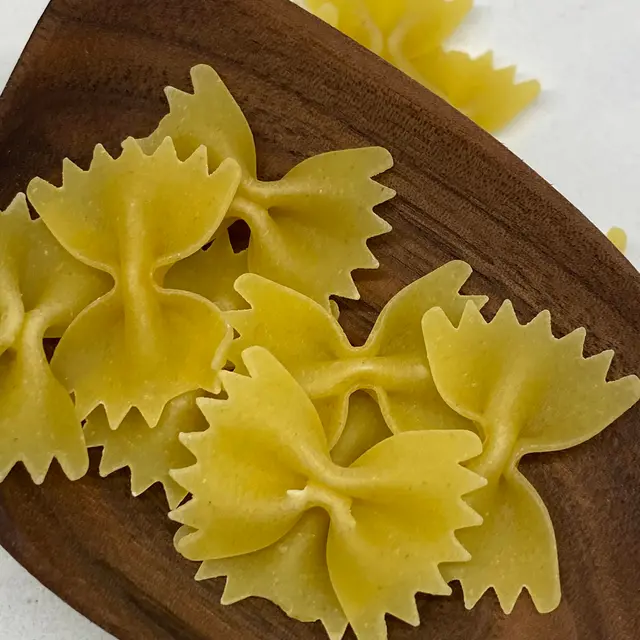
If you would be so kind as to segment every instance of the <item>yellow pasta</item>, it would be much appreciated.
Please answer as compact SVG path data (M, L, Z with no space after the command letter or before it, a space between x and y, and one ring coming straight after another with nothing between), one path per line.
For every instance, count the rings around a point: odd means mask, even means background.
M40 220L32 222L24 195L20 194L5 212L0 212L0 407L0 482L18 461L22 461L35 483L42 483L54 457L58 460L65 474L73 480L83 476L88 468L88 458L80 421L76 417L73 403L68 393L52 374L43 349L43 338L48 329L57 336L81 310L105 292L109 286L108 277L76 261L54 239Z
M222 604L231 604L252 596L264 597L275 603L291 617L303 621L321 620L331 640L337 640L343 636L347 621L331 583L326 563L326 544L330 521L328 513L320 509L312 509L303 514L291 531L269 547L244 555L203 562L196 576L198 580L226 576L227 580L222 599ZM374 400L363 392L355 392L350 400L349 413L343 436L331 452L331 459L342 468L349 466L374 445L392 435L385 423Z
M483 453L467 466L488 480L487 487L469 497L469 502L484 518L483 526L460 533L460 539L471 554L470 562L443 568L447 579L461 581L467 607L472 608L487 589L494 588L504 610L510 613L522 588L527 588L539 612L548 612L558 606L560 595L556 542L549 515L539 495L517 468L520 458L527 453L554 451L574 446L593 437L633 405L640 397L640 381L634 375L612 382L605 382L613 353L607 352L585 359L583 355L584 330L577 330L561 339L552 337L549 313L542 313L527 325L520 325L510 303L505 303L492 321L487 323L473 304L467 306L457 329L440 309L431 309L424 317L423 328L432 375L439 392L452 409L474 423L484 437Z
M329 513L316 507L305 512L287 533L271 545L253 552L231 557L204 561L195 577L198 581L226 576L226 585L220 603L230 605L250 597L263 597L275 603L290 617L303 622L321 621L331 640L340 640L344 635L348 622L331 582L326 560L327 542L330 524ZM187 533L187 528L183 528L180 538Z
M232 604L253 596L266 598L275 603L293 619L311 622L320 620L332 640L342 638L348 622L333 588L326 565L326 546L329 529L329 513L320 509L313 509L304 513L288 534L267 548L240 556L204 561L196 576L197 581L226 576L227 582L222 598L222 604ZM373 446L392 435L374 400L362 391L353 394L349 403L349 416L342 436L331 452L331 459L339 466L348 467ZM187 535L184 527L181 535Z
M256 153L252 134L244 115L216 72L208 66L198 65L191 70L194 94L185 93L169 86L166 91L171 110L152 135L140 142L143 149L152 153L167 135L172 137L180 157L185 160L202 144L206 145L210 168L216 168L226 158L233 158L239 163L242 173L241 185L227 217L245 220L251 230L247 259L248 270L300 291L328 308L331 294L357 299L359 295L351 274L354 269L378 267L378 262L365 244L368 239L390 231L390 226L373 212L374 207L393 197L394 191L374 182L371 178L389 169L393 163L390 153L383 148L367 148L326 153L308 159L292 169L282 180L264 183L256 178ZM210 278L215 278L217 269L211 264ZM205 276L197 275L198 282Z
M330 521L328 513L320 509L312 509L303 514L291 530L275 543L264 549L235 557L204 561L195 578L200 580L226 576L227 580L222 599L222 604L231 604L253 596L264 597L275 603L291 617L303 621L321 620L331 640L341 639L348 623L331 583L326 563L326 544ZM347 422L343 435L331 453L332 460L341 467L348 467L373 446L392 435L385 423L374 400L363 392L357 392L351 397ZM184 526L180 538L189 531Z
M335 318L319 305L303 295L253 274L247 274L237 279L236 289L251 306L250 310L228 312L225 317L241 336L232 344L229 357L242 371L240 355L247 346L259 345L268 349L282 362L309 394L322 418L331 447L340 437L346 419L349 396L358 389L370 389L379 402L384 418L392 431L449 428L468 428L468 423L446 405L437 392L430 375L420 323L425 312L432 307L440 305L454 322L458 320L469 297L459 295L458 291L471 273L470 267L462 262L451 262L407 287L391 300L381 314L365 345L361 347L351 346ZM472 297L477 304L484 304L485 297Z
M235 160L225 160L213 174L209 174L204 147L181 163L169 138L149 157L130 138L118 159L112 159L102 147L97 147L90 169L84 172L67 160L64 167L63 186L59 189L37 178L29 186L29 198L54 236L76 258L111 275L115 284L109 293L79 314L62 338L51 361L54 372L75 396L78 417L85 418L99 405L104 406L111 427L116 429L131 408L136 407L151 427L156 425L167 401L183 393L200 388L217 391L217 370L226 363L225 353L232 335L217 306L190 292L163 289L162 276L168 267L200 249L213 235L224 218L237 189L241 172Z
M626 232L622 229L618 227L612 227L607 233L607 237L621 253L625 253L627 248L628 240Z
M98 407L88 418L84 430L87 447L103 447L99 473L103 477L127 466L131 473L131 488L133 496L138 496L156 483L162 483L170 508L176 508L187 495L186 491L171 478L169 471L187 466L195 461L193 456L179 440L179 434L202 431L208 426L196 403L198 392L189 392L170 401L166 406L156 427L151 429L137 410L129 412L117 430L112 430L103 409Z
M444 50L442 42L455 31L473 6L473 0L330 0L306 0L305 6L314 13L389 62L449 102L485 129L492 131L502 128L537 97L540 91L540 84L535 80L519 83L515 82L515 67L495 69L491 51L473 60L467 53Z
M232 247L227 229L222 229L216 235L210 247L199 251L187 258L175 264L168 272L165 279L165 288L190 291L199 295L214 303L218 308L224 311L243 308L246 304L240 295L234 290L234 284L237 278L248 271L247 256L246 250L235 253Z
M331 459L340 466L349 466L369 449L393 434L387 425L376 401L368 393L361 391L355 391L350 398L347 418L344 429L339 439L331 451Z
M322 618L333 638L339 638L348 620L360 640L376 640L386 638L386 612L412 624L419 624L415 593L449 594L451 590L440 574L438 564L469 559L454 535L457 530L478 525L480 520L461 498L484 484L484 480L459 464L481 453L479 437L465 430L411 432L392 436L375 445L349 467L337 466L330 458L328 443L320 418L304 390L267 350L255 346L242 353L248 376L223 371L221 375L227 400L198 400L211 428L204 432L180 436L198 460L194 466L171 474L194 497L170 515L185 526L176 538L177 550L190 560L205 561L200 577L232 573L229 602L259 590L305 620ZM277 578L259 575L263 567L274 571Z

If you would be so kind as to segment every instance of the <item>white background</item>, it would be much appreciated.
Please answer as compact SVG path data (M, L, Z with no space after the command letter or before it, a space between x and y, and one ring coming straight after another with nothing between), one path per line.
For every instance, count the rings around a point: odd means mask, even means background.
M538 103L504 132L500 139L548 180L604 231L614 225L623 226L630 236L628 256L636 266L640 265L640 221L637 188L640 177L640 3L635 0L476 0L476 8L465 25L450 43L475 55L493 47L499 64L518 63L521 78L537 77L542 81L544 93ZM43 588L0 548L0 637L4 640L103 640L109 637ZM0 87L4 85L47 0L0 0Z

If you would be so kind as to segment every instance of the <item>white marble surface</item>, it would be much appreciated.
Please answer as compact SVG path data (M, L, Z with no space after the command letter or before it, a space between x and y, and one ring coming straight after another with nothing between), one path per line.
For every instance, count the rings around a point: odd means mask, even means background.
M640 4L635 0L477 0L475 12L451 43L475 54L493 47L499 63L518 62L522 78L537 77L543 82L544 93L538 104L504 133L502 139L507 145L560 190L604 231L614 224L624 227L630 234L629 256L636 266L640 265L640 221L637 183L640 166L640 84L637 80L640 63ZM45 589L0 549L0 639L7 640L104 640L109 637ZM47 0L0 0L0 87L4 84Z

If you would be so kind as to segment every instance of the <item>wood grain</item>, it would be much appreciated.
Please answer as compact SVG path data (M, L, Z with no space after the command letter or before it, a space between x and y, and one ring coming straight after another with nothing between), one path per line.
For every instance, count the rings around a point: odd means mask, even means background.
M166 110L162 89L167 83L187 90L189 67L206 61L219 71L245 111L257 138L261 177L276 178L304 157L334 149L375 144L390 148L398 164L383 180L400 194L380 211L394 226L394 233L372 243L383 268L359 277L364 301L345 304L344 323L354 341L363 341L376 312L402 286L453 257L469 260L476 272L467 289L491 295L490 313L508 296L524 320L549 307L559 335L584 324L589 330L588 353L611 347L617 350L614 374L640 372L640 276L579 212L500 144L422 88L352 42L284 0L53 0L23 55L0 103L0 207L35 175L59 181L62 157L68 156L86 167L95 143L102 142L115 153L122 138L148 134ZM35 576L80 611L122 640L269 639L322 638L322 627L293 622L267 601L253 600L228 607L218 605L223 581L193 582L195 566L174 554L164 500L159 490L132 499L125 473L99 480L94 457L90 475L72 485L55 467L42 487L34 487L21 467L0 486L0 543ZM510 618L501 613L493 595L486 596L472 612L465 612L458 589L452 599L419 597L423 625L418 630L391 620L391 640L426 638L433 640L636 640L640 635L640 465L639 410L635 408L599 437L572 451L527 459L521 466L548 504L557 531L564 595L561 607L549 616L536 615L528 597L522 598Z

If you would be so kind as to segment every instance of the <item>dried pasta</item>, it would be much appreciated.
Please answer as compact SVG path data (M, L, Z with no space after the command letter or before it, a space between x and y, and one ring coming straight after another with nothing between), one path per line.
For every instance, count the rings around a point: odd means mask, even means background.
M440 305L454 322L458 320L469 297L457 293L472 271L466 263L455 261L449 263L405 288L384 308L364 347L353 347L332 315L315 302L299 293L253 274L245 274L236 281L236 288L252 309L228 312L225 317L240 335L232 345L229 357L243 372L240 355L248 346L259 345L269 349L295 377L312 399L322 418L331 447L338 441L345 423L349 396L358 389L370 389L379 402L384 418L392 431L449 428L469 428L468 422L450 409L439 396L431 379L420 323L425 312L432 307ZM479 306L485 302L485 297L471 297Z
M332 463L327 440L320 418L304 390L277 360L262 347L251 347L242 354L248 376L230 372L221 373L227 400L198 400L211 427L205 432L180 436L198 460L192 467L173 472L173 477L194 496L170 516L187 527L176 537L177 550L190 560L205 561L200 577L232 573L229 601L248 596L248 591L261 590L293 612L306 619L322 618L334 638L340 637L347 620L359 638L371 640L386 638L385 613L389 613L412 624L419 624L415 593L450 594L450 588L439 573L439 563L466 560L469 556L454 536L457 530L479 525L480 519L461 497L485 484L482 478L459 464L481 453L480 439L466 430L403 432L380 442L347 468ZM302 563L278 551L289 551L289 545L281 541L294 530L302 537L289 539ZM265 576L256 577L257 570L268 567L284 578L265 585Z
M613 227L606 233L607 237L612 243L621 253L625 254L627 248L628 240L626 232L622 229L618 227Z
M275 603L290 617L303 622L321 621L330 640L340 640L344 635L348 622L331 582L326 560L327 542L330 524L329 513L316 507L305 512L287 533L278 540L263 549L232 557L203 561L196 575L198 581L226 576L226 585L220 603L230 605L251 597L263 597ZM180 535L186 535L187 529L183 528Z
M331 450L331 459L340 466L349 466L369 449L393 434L387 425L376 401L368 393L361 391L356 391L350 397L347 417L344 429L336 444Z
M200 249L213 235L224 218L238 187L241 172L235 160L225 160L213 174L209 174L204 147L182 162L178 158L170 138L164 141L153 155L145 155L133 139L126 141L122 155L115 160L98 145L89 171L83 171L69 161L65 162L61 189L37 178L29 184L29 197L42 219L59 242L76 258L111 275L115 284L109 293L81 313L64 334L54 354L51 367L75 398L78 415L85 419L99 404L104 406L111 428L117 428L131 408L136 407L151 427L156 425L167 401L183 393L200 388L217 391L217 370L226 363L225 353L232 335L218 308L207 300L190 292L163 289L162 276L168 267Z
M303 621L321 620L331 640L340 640L348 623L331 583L326 563L326 545L330 522L328 513L321 509L313 509L306 512L288 533L269 547L244 555L203 562L196 576L198 580L226 576L227 580L222 599L222 604L231 604L253 596L264 597L275 603L291 617ZM339 466L348 467L373 446L392 435L382 417L375 401L363 392L355 392L351 398L348 417L343 436L331 452L331 459Z
M249 271L257 273L301 292L328 308L331 294L356 299L359 295L351 274L354 269L376 268L379 264L365 243L368 239L390 231L390 226L373 212L373 208L391 198L395 192L373 181L372 177L389 169L393 163L390 153L383 148L366 148L326 153L308 159L292 169L282 180L264 183L256 178L256 153L252 134L244 115L216 72L206 65L198 65L191 70L194 94L185 93L169 86L166 91L171 110L152 135L140 142L143 149L150 153L168 136L172 136L180 158L186 159L202 144L206 145L210 167L215 168L226 158L234 158L242 169L242 181L227 217L246 221L252 231L246 257ZM212 264L211 277L216 277L217 268Z
M43 482L53 458L57 459L66 475L73 480L83 476L88 468L88 458L82 429L69 394L52 374L43 349L43 338L48 330L58 335L81 310L109 289L109 280L107 276L78 262L64 251L40 220L31 221L25 197L20 193L6 211L0 213L0 482L4 479L16 463L21 460L36 484Z
M247 256L246 250L235 253L232 247L227 229L221 229L215 236L210 247L201 250L174 265L168 272L165 279L165 288L189 291L199 295L214 303L220 310L225 311L244 308L246 304L242 298L234 289L234 283L239 276L248 271Z
M199 392L188 392L170 401L166 406L157 426L152 430L137 410L130 411L117 430L111 429L103 408L96 409L88 418L84 430L87 447L103 447L99 474L104 477L122 468L129 468L131 475L131 491L137 497L157 482L163 486L170 508L176 508L188 494L170 475L169 471L193 464L194 457L179 440L179 434L202 431L208 426L196 403Z
M517 469L521 457L527 453L555 451L571 447L592 438L640 399L640 379L631 376L612 382L605 382L613 353L605 352L587 359L583 357L584 330L578 330L558 340L552 336L549 313L542 313L527 325L520 325L510 303L505 303L490 323L486 322L474 305L468 305L457 329L440 309L432 309L425 315L423 323L425 341L434 381L443 398L452 409L478 426L484 438L483 453L467 466L489 480L486 487L469 497L469 502L484 518L483 526L460 533L460 539L471 554L470 562L443 568L446 578L461 581L467 607L472 608L486 590L493 586L504 610L510 613L522 588L527 588L539 612L548 612L558 606L560 595L557 553L553 527L544 503L533 487Z
M485 129L495 131L503 127L538 96L541 87L537 81L515 82L516 67L496 69L491 51L475 59L462 52L445 50L442 43L460 24L473 6L473 0L346 0L306 0L305 6L315 14L389 62L449 102Z

